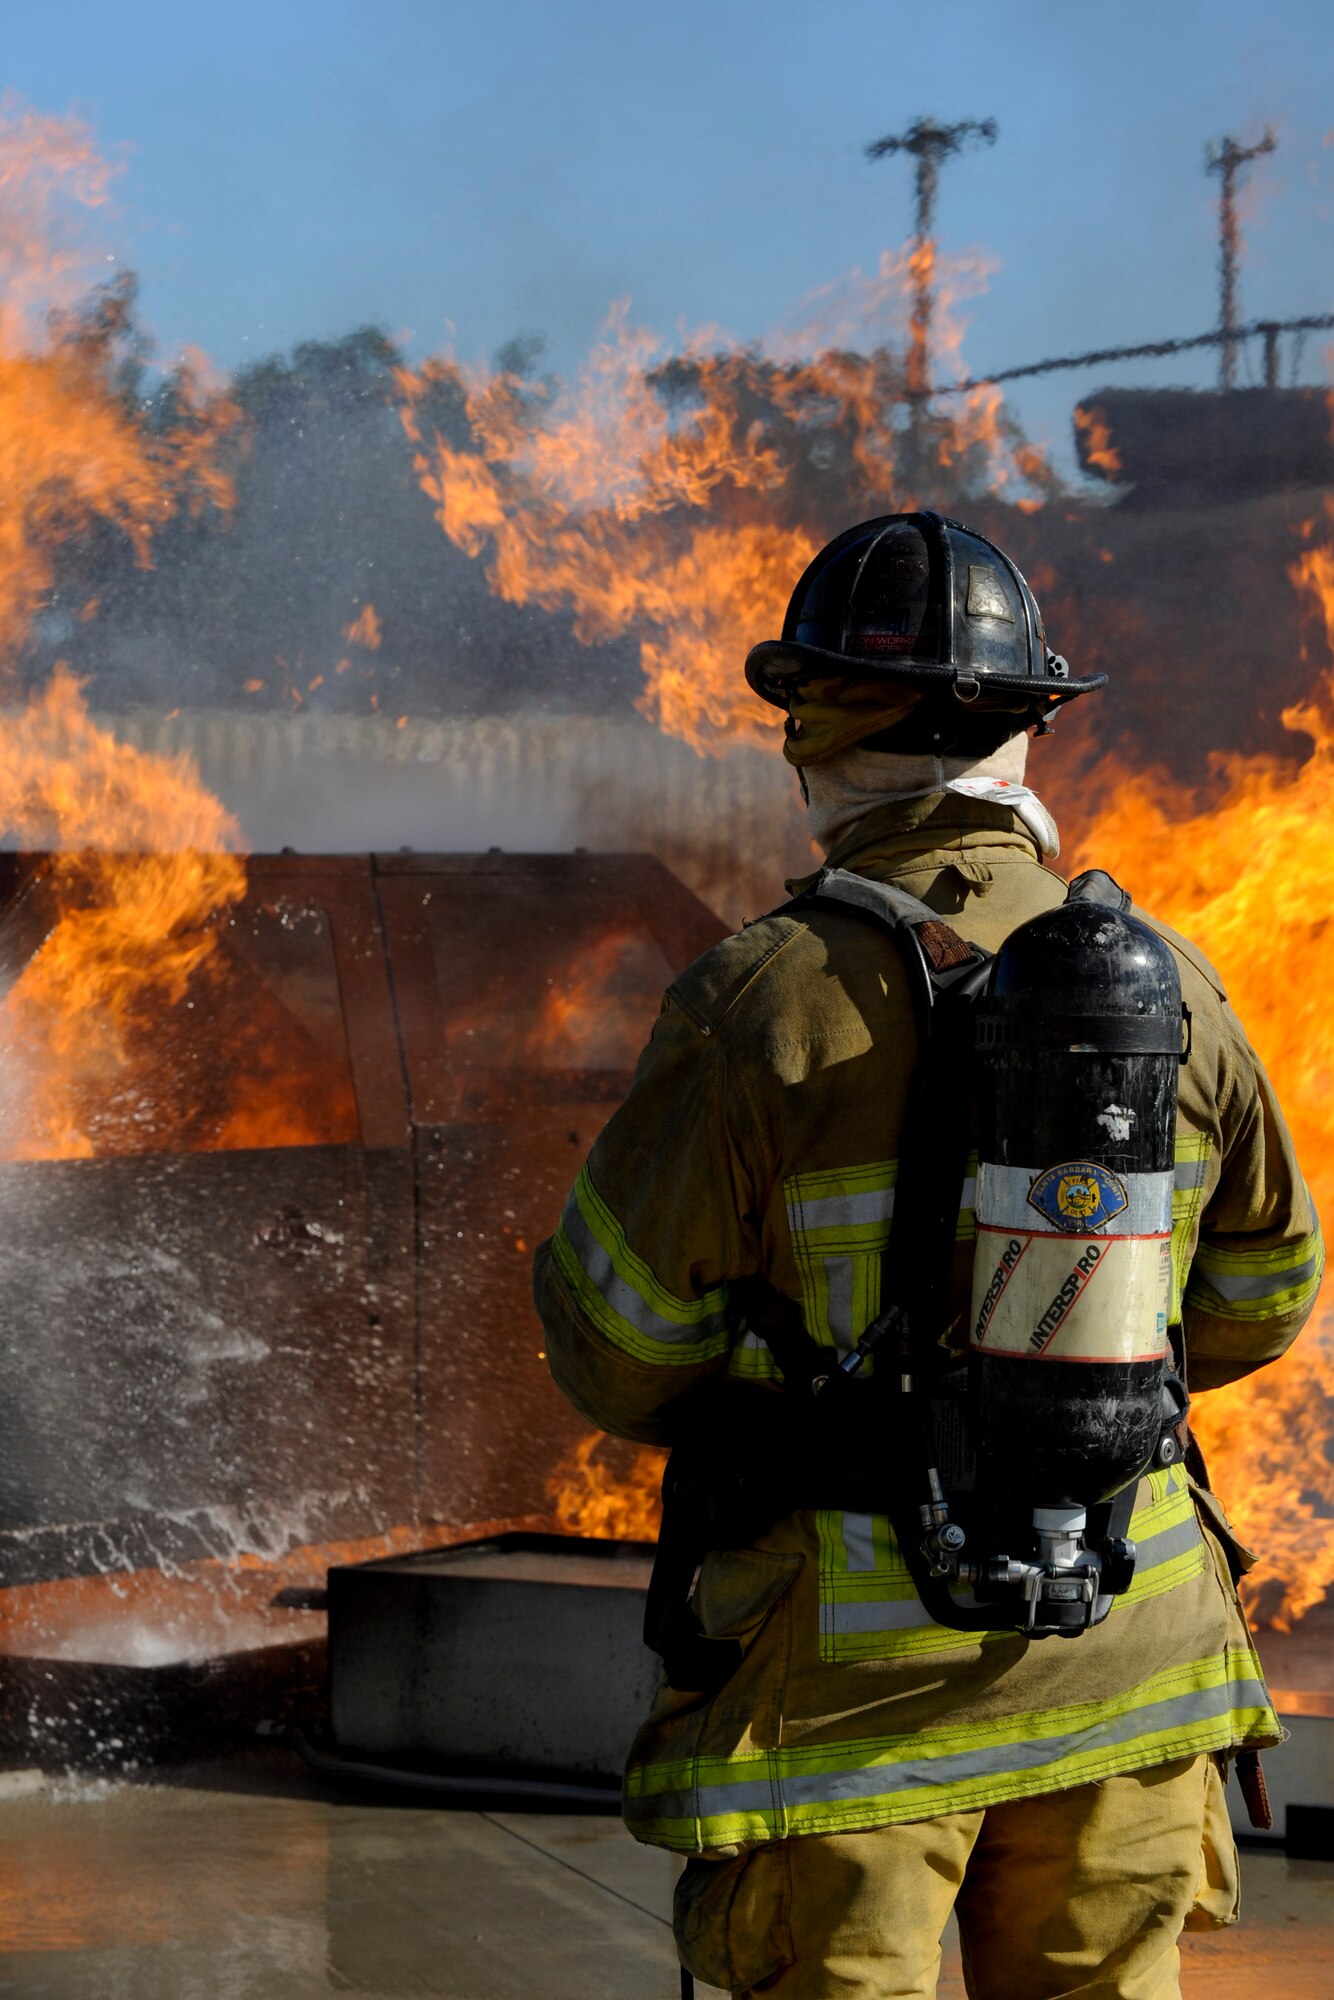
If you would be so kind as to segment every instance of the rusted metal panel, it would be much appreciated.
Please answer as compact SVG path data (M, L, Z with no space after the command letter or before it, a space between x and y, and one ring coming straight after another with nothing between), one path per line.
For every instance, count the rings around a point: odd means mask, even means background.
M723 928L651 858L614 855L282 856L251 858L246 897L220 925L219 978L194 1011L177 1012L152 1053L200 1102L188 1115L159 1087L168 1133L132 1126L104 1156L0 1163L11 1250L0 1306L0 1583L373 1532L424 1519L462 1525L543 1511L553 1469L584 1428L551 1387L529 1290L530 1263L592 1138L621 1094L669 979ZM18 962L38 945L50 920L39 856L8 863L0 933ZM302 1062L299 1144L284 1127L284 1035ZM222 1113L252 1082L250 1064L274 1099L237 1124Z
M404 1148L408 1138L408 1112L405 1081L371 860L363 856L281 856L252 857L247 866L252 898L262 893L311 903L323 910L331 925L349 1057L357 1103L361 1140L367 1148Z
M546 1513L551 1508L550 1478L587 1428L556 1390L546 1365L543 1334L531 1298L531 1259L538 1240L551 1229L581 1156L550 1116L516 1111L508 1120L446 1126L419 1135L417 1304L421 1366L421 1503L424 1516L449 1525ZM576 1119L589 1138L606 1115L605 1105L591 1121L570 1105L559 1116Z
M577 1168L629 1081L671 978L724 932L720 921L649 856L603 854L393 856L376 860L417 1138L417 1292L423 1516L450 1524L539 1513L551 1507L551 1477L586 1428L551 1384L531 1292L531 1262L537 1243L552 1231Z
M363 1533L413 1517L412 1191L408 1159L343 1147L9 1164L0 1169L0 1202L26 1224L9 1248L0 1317L4 1451L0 1458L0 1580L10 1583L84 1567L120 1567Z
M447 1121L451 1096L441 1000L435 971L430 920L431 876L423 880L415 871L381 876L377 882L378 898L393 969L393 985L397 1024L410 1093L411 1118L416 1125L433 1125Z
M92 1568L122 1568L366 1532L414 1517L413 1191L406 1094L370 864L363 858L255 857L245 899L222 920L217 953L225 971L193 1011L177 1009L162 1025L161 1067L211 1102L245 1101L255 1061L274 1102L249 1113L258 1133L285 1118L282 1035L319 1078L302 1077L308 1119L340 1130L352 1092L356 1111L341 1143L234 1145L199 1117L161 1135L129 1133L130 1150L92 1158L11 1161L0 1166L0 1198L11 1221L5 1285L0 1294L0 1581L9 1583ZM7 946L32 951L45 931L39 861L18 876L3 928ZM240 1032L239 1049L215 1037Z

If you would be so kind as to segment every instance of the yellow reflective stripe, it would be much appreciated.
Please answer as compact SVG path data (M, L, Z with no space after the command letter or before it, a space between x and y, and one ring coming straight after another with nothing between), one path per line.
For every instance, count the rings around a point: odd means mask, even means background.
M1112 1612L1163 1594L1203 1573L1206 1563L1206 1554L1184 1468L1175 1466L1150 1472L1146 1480L1151 1497L1135 1507L1128 1533L1136 1545L1136 1567L1129 1589L1113 1600Z
M729 1339L726 1286L713 1287L695 1299L681 1299L659 1282L643 1259L630 1250L622 1228L600 1197L585 1166L578 1175L553 1242L552 1256L581 1313L613 1343L640 1360L669 1365L691 1365L724 1353Z
M1212 1689L1234 1682L1250 1683L1264 1679L1257 1654L1248 1646L1164 1667L1123 1692L972 1722L955 1718L907 1735L850 1738L838 1743L791 1744L772 1750L703 1757L695 1754L634 1767L626 1774L626 1795L634 1797L698 1782L701 1787L745 1782L751 1777L771 1772L797 1778L869 1767L887 1770L914 1759L925 1737L929 1739L931 1756L939 1762L959 1752L989 1752L1051 1740L1083 1726L1128 1717L1180 1693Z
M1011 1637L1007 1631L961 1632L937 1623L922 1604L888 1517L822 1511L816 1516L820 1569L820 1655L826 1665L950 1651ZM1114 1600L1113 1609L1158 1596L1202 1573L1206 1555L1184 1471L1172 1466L1146 1475L1147 1496L1136 1504L1128 1533L1137 1546L1136 1570L1129 1590Z
M862 1165L797 1174L786 1177L783 1188L790 1237L801 1283L803 1314L808 1331L819 1344L847 1349L879 1308L880 1257L888 1240L897 1162L873 1161ZM860 1315L853 1333L854 1315Z
M775 1382L781 1380L781 1372L771 1351L758 1335L748 1330L734 1344L729 1353L725 1372L728 1378L756 1382Z
M1138 1500L1132 1514L1129 1534L1138 1542L1146 1542L1178 1525L1181 1521L1195 1517L1187 1476L1182 1467L1175 1465L1150 1471L1142 1480L1149 1490L1147 1499Z
M818 1250L862 1250L884 1247L893 1213L898 1167L897 1159L866 1163L861 1166L790 1175L783 1183L789 1229ZM978 1160L975 1151L968 1158L961 1198L960 1218L972 1216Z
M552 1242L552 1258L572 1295L579 1314L614 1345L639 1360L666 1366L694 1365L726 1352L727 1328L707 1329L696 1338L677 1329L671 1341L642 1333L633 1318L620 1313L585 1270L562 1225Z
M803 1307L807 1328L818 1342L846 1352L880 1308L880 1261L890 1235L898 1168L896 1159L791 1175L782 1183L790 1237L801 1281ZM975 1197L977 1155L968 1156L955 1240L972 1241L975 1235Z
M996 1636L954 1631L936 1624L923 1607L887 1515L829 1511L816 1514L820 1561L820 1655L824 1663L835 1664L931 1651L947 1651L976 1645L980 1638Z
M879 1259L889 1239L899 1162L886 1160L787 1176L783 1185L789 1230L800 1277L807 1326L818 1342L846 1351L879 1308ZM1170 1318L1179 1321L1188 1266L1203 1203L1213 1142L1209 1134L1187 1131L1176 1134L1172 1218L1173 1293ZM975 1194L978 1159L974 1152L968 1158L955 1241L972 1242L976 1235ZM728 1371L748 1379L776 1379L777 1366L739 1361Z
M597 1191L586 1163L577 1177L572 1199L612 1261L618 1276L630 1284L653 1313L682 1325L697 1324L726 1307L727 1288L720 1284L693 1298L679 1297L659 1281L647 1263L629 1247L622 1226Z
M1321 1236L1318 1228L1301 1239L1274 1247L1232 1250L1210 1243L1202 1244L1196 1260L1197 1267L1228 1284L1234 1279L1249 1280L1259 1275L1286 1274L1311 1261L1321 1249Z
M1307 1236L1276 1248L1234 1251L1202 1243L1193 1262L1186 1290L1187 1303L1215 1317L1237 1321L1253 1321L1287 1316L1305 1310L1313 1301L1323 1276L1324 1256L1322 1236L1318 1227Z
M1177 1132L1175 1143L1175 1180L1172 1204L1172 1297L1169 1318L1174 1325L1180 1320L1192 1249L1197 1235L1199 1217L1203 1206L1209 1159L1214 1146L1210 1135L1193 1131Z
M1178 1131L1175 1136L1174 1147L1177 1186L1182 1189L1203 1184L1207 1162L1213 1151L1214 1141L1209 1133L1188 1129Z
M676 1759L629 1768L625 1782L625 1817L638 1837L685 1849L905 1822L1074 1786L1174 1759L1246 1743L1273 1742L1281 1736L1254 1652L1247 1648L1204 1657L1152 1675L1124 1694L972 1724L952 1723L905 1736L862 1739L838 1744L795 1745L733 1757Z
M846 1353L880 1309L881 1256L878 1251L872 1254L827 1254L817 1259L801 1258L806 1323L819 1343Z

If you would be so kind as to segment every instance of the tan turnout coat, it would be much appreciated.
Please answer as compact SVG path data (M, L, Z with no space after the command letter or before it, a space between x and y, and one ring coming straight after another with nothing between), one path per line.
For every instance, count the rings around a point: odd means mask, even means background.
M662 1688L635 1744L626 1779L626 1820L640 1838L688 1852L725 1853L752 1841L909 1821L1053 1790L1193 1754L1274 1742L1280 1734L1222 1552L1220 1509L1174 1466L1142 1480L1132 1531L1141 1551L1134 1584L1101 1626L1071 1642L944 1630L921 1607L886 1517L806 1510L783 1519L751 1549L710 1552L694 1600L706 1632L742 1639L745 1658L713 1697ZM538 1251L535 1282L554 1379L590 1422L622 1437L669 1445L677 1399L705 1378L725 1374L772 1394L778 1367L757 1336L734 1331L727 1283L759 1270L800 1305L817 1340L846 1350L875 1312L917 1035L896 946L858 918L823 909L763 919L709 951L671 988L628 1097L596 1142L555 1236ZM1193 1050L1181 1073L1173 1231L1174 1280L1194 1394L1231 1381L1283 1353L1310 1311L1322 1271L1319 1230L1274 1094L1210 964L1187 942L1156 924L1175 952L1193 1021ZM875 810L830 860L902 887L991 952L1015 926L1062 901L1066 888L1008 807L940 794ZM966 1187L953 1277L963 1341L974 1223Z

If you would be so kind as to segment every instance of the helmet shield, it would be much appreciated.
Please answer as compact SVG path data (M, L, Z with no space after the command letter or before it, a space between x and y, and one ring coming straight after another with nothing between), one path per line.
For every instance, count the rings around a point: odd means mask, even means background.
M941 640L941 593L938 579L932 576L931 551L920 529L907 523L886 528L864 549L843 615L840 649L847 655L890 661L896 658L938 659Z

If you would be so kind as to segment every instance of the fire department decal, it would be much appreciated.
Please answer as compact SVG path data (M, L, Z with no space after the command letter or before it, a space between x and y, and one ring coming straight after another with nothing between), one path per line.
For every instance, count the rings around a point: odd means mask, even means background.
M1086 1233L1096 1231L1128 1207L1128 1196L1123 1181L1107 1169L1092 1162L1078 1161L1054 1166L1038 1176L1028 1193L1028 1203L1049 1221L1064 1231Z

